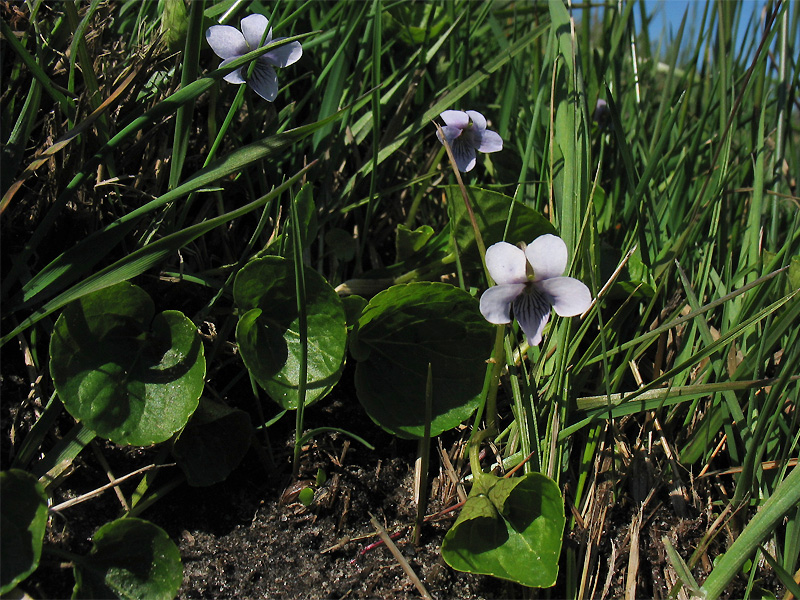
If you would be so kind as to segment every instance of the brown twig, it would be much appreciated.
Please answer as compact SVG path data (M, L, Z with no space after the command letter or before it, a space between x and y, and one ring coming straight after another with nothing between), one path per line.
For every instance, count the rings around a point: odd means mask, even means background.
M428 600L433 600L425 587L395 544L386 531L373 515L370 512L370 521L383 541L386 545L411 581L424 599Z

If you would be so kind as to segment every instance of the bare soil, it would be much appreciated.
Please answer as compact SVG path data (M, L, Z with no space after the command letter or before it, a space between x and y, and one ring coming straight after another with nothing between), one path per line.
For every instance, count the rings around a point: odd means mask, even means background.
M412 489L416 442L395 439L375 426L346 387L352 375L347 373L333 394L308 410L308 428L334 424L366 438L376 449L372 451L341 434L325 434L303 449L301 481L311 481L321 467L328 480L316 489L314 502L308 508L296 500L290 465L294 416L287 415L269 430L269 438L261 436L240 465L224 483L200 488L181 483L140 515L163 528L180 549L185 574L178 598L411 598L421 596L386 546L370 547L378 538L370 521L371 514L395 537L396 544L434 599L561 597L586 574L590 581L588 598L620 598L632 584L637 598L666 598L676 579L663 545L666 537L687 561L716 516L709 503L714 486L698 481L690 488L694 501L675 504L663 458L654 454L596 474L595 506L564 540L564 549L574 557L570 567L565 554L557 586L538 592L498 579L453 571L442 560L439 551L443 537L457 516L459 498L444 469L437 444L432 448L430 466L431 494L426 514L435 516L425 523L419 548L412 543L411 534L416 512ZM123 448L99 441L79 455L74 470L54 492L54 504L95 489L108 481L103 459L116 477L153 463L160 449ZM112 491L52 515L45 545L81 555L90 552L93 532L123 513L120 500ZM24 401L29 387L23 374L3 377L3 468L7 468L13 422L16 446L33 421L37 403ZM22 585L33 598L70 598L74 581L69 563L45 550L39 570ZM722 529L692 573L701 582L715 557L726 549L734 532ZM467 437L467 429L442 435L441 444L460 476L465 475L456 458ZM765 565L757 565L756 586L780 595L781 588ZM168 485L181 475L177 466L162 468L153 486ZM74 423L65 413L47 444L51 444ZM747 582L743 576L732 585L726 598L743 596ZM120 487L129 499L138 480ZM568 516L571 481L565 478ZM633 584L626 576L635 569Z

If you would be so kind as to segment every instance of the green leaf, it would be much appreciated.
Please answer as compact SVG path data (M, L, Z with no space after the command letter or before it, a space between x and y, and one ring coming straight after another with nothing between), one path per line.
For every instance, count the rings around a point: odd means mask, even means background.
M177 52L183 50L185 42L188 26L188 17L184 0L163 0L161 15L161 31L165 41L171 52Z
M325 242L329 248L339 260L348 261L353 260L356 252L357 244L351 233L339 228L331 228L325 235Z
M134 518L123 518L104 525L94 534L92 551L85 558L75 561L74 574L76 582L73 592L73 598L141 598L170 600L176 596L183 578L183 572L179 550L162 529L147 521Z
M47 499L43 487L33 475L16 468L0 473L0 529L3 533L0 537L0 593L5 594L35 571L39 563L47 519Z
M252 424L246 412L203 398L188 424L176 440L173 447L173 454L184 473L189 484L193 486L208 486L225 480L228 476L239 464L250 447L252 435Z
M294 269L292 261L280 257L271 256L250 262L239 273L234 283L234 299L243 313L237 326L236 338L244 364L256 380L278 404L287 409L297 409L301 352ZM326 395L338 381L344 365L347 336L345 313L340 299L325 279L310 267L305 267L305 278L308 325L308 383L306 391L306 406Z
M442 557L453 569L479 574L486 574L516 582L529 587L549 587L555 583L565 521L562 498L558 486L554 481L539 473L530 473L520 478L499 478L485 473L476 479L469 497L456 522L446 535L441 548Z
M146 292L126 281L85 296L68 306L56 322L50 344L50 368L56 390L70 414L98 435L120 444L148 445L164 441L184 426L195 409L204 386L205 364L203 345L192 322L179 311L167 311L154 316L154 305Z
M342 297L341 300L345 311L347 327L350 328L356 325L363 310L367 304L367 300L361 296L354 294L353 295Z
M313 196L313 189L311 183L306 183L297 195L295 199L297 206L301 244L302 248L308 248L312 242L316 239L318 230L318 223L316 207ZM293 250L293 245L291 241L291 237L292 227L288 228L289 240L286 247L290 257Z
M494 328L479 313L478 302L463 290L444 283L420 282L392 287L375 296L363 310L351 346L351 352L358 362L355 377L358 398L372 419L389 432L400 437L418 439L424 435L426 385L429 362L433 372L433 401L431 437L456 426L471 415L479 404L485 371L485 363L491 353Z
M474 214L486 247L501 241L507 241L513 244L521 242L529 243L539 236L546 234L556 234L555 229L549 221L536 211L506 195L476 187L468 188ZM455 240L463 261L479 266L480 260L474 236L474 230L470 221L459 186L446 186L447 201L454 211Z
M423 247L434 234L433 228L428 225L423 225L413 230L401 224L397 226L396 237L396 261L399 262L405 260L423 248Z
M800 255L796 255L791 258L787 275L788 283L785 289L785 293L789 293L789 291L800 288Z

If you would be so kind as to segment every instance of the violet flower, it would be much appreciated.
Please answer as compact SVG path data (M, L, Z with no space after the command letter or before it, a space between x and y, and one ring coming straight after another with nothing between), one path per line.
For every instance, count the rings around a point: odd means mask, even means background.
M232 26L222 25L211 26L206 32L206 40L217 55L223 60L218 67L223 67L232 61L253 50L284 38L272 39L272 30L267 31L269 23L267 18L260 14L252 14L241 20L241 31ZM278 94L278 82L274 67L285 67L294 63L302 56L302 48L300 42L294 41L267 52L256 59L256 63L250 78L245 80L250 65L245 65L223 77L226 81L236 84L248 83L257 94L266 100L272 102ZM260 44L263 37L264 43Z
M440 114L445 123L442 132L452 150L459 172L469 172L476 165L476 150L485 153L500 151L503 147L503 141L499 134L486 129L487 123L483 115L476 111L467 111L447 110ZM441 136L437 130L437 137L440 142L444 143Z
M541 341L543 329L550 319L551 305L559 316L568 317L579 315L590 307L592 300L591 293L585 284L573 278L562 276L567 266L567 248L563 240L558 236L547 234L537 238L523 250L506 242L498 242L486 250L485 260L488 271L497 284L483 292L480 301L480 310L488 322L495 324L511 323L511 311L525 333L530 346L538 345Z

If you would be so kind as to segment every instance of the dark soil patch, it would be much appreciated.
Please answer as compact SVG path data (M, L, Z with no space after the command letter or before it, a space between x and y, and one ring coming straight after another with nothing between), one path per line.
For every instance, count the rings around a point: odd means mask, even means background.
M555 588L537 593L498 579L456 572L444 564L439 551L444 536L459 512L454 510L425 523L421 547L414 547L410 538L416 510L412 489L416 442L394 439L374 425L345 386L352 379L345 374L342 387L307 411L307 427L341 426L367 439L376 449L370 450L341 434L322 434L303 450L301 479L309 481L323 468L328 480L316 490L314 503L307 508L285 492L292 486L290 461L294 421L290 414L269 429L269 440L262 437L227 480L214 486L194 488L182 483L139 515L163 528L180 549L185 574L178 598L414 598L420 595L388 549L382 545L361 553L378 538L370 521L371 514L390 532L399 534L396 543L433 598L480 598L563 597L577 582L568 582L567 553L577 556L577 578L583 563L584 534L577 529L566 540L559 580ZM635 587L639 597L666 598L675 580L661 540L666 535L686 561L714 520L714 514L690 507L689 517L679 518L671 506L667 485L658 475L641 490L632 488L608 499L608 515L594 549L598 557L591 570L597 573L596 599L625 596L632 519L651 485L657 489L644 513L639 536L639 562ZM95 489L108 481L101 455L117 477L153 463L161 448L124 448L97 440L93 449L86 448L74 463L74 469L53 494L53 505ZM99 527L121 515L121 503L111 491L53 515L45 546L81 555L90 552L92 537ZM42 407L35 401L25 401L28 387L21 369L18 376L3 376L3 467L7 468L11 423L17 423L17 447ZM73 579L70 566L62 557L45 551L39 569L22 586L33 598L69 598L72 593ZM440 466L441 461L434 446L430 463L431 497L427 512L430 516L458 504L458 498ZM708 548L708 565L699 564L692 572L701 583L712 560L726 549L730 541L724 533ZM781 588L765 565L758 565L757 586L779 593ZM467 431L444 433L441 445L453 458ZM47 449L75 423L65 412L46 440ZM177 466L161 470L153 486L168 485L179 473ZM744 593L747 579L740 576L727 592L729 599ZM138 479L120 486L126 497L130 499ZM243 384L230 394L231 398L248 398ZM626 478L623 471L608 475L608 485ZM631 471L629 481L635 481L638 471Z

